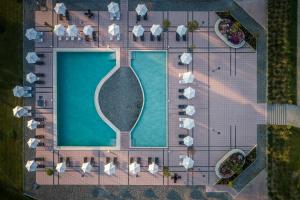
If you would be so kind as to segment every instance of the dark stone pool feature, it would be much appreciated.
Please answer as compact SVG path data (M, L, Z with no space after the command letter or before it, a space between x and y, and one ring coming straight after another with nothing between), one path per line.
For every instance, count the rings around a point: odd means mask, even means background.
M112 123L121 131L130 131L134 125L138 118L142 108L143 104L143 96L142 89L137 78L134 73L130 67L120 67L102 86L99 93L99 102L100 108L102 112L108 120Z

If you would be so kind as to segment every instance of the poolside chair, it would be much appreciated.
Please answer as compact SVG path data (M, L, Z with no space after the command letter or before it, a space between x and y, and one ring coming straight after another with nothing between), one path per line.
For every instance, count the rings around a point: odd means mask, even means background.
M179 110L178 115L186 115L186 112L184 111L180 111Z
M35 158L35 161L44 161L45 160L44 157L39 157Z
M106 157L106 164L110 163L111 161L110 157Z
M34 64L39 65L44 65L44 61L38 61Z
M147 11L146 13L143 17L144 20L148 20L148 16Z
M134 162L134 158L132 157L130 157L130 163L133 163Z
M71 161L70 157L66 157L66 166L69 167L71 166Z
M84 157L83 161L84 163L88 162L88 158L86 157Z
M179 95L178 98L181 99L188 99L183 95Z
M137 42L135 41L137 41L137 37L133 34L133 41Z
M176 41L180 41L180 36L176 31Z
M43 53L37 53L37 56L40 58L44 58L45 54Z
M44 124L41 124L37 125L37 128L44 128L46 126Z
M140 37L141 41L145 41L145 39L144 34Z
M28 86L23 86L24 90L29 91L33 90L32 89L32 87Z
M183 41L187 41L187 35L186 34L182 36L183 40Z
M116 20L118 20L119 22L120 18L120 10L117 14L116 12Z
M152 33L150 33L150 41L154 41L154 37Z
M58 40L61 41L62 40L62 36L58 36Z
M72 36L71 39L72 41L76 38Z
M39 139L44 139L45 138L44 135L37 135L35 136L34 137L34 138Z
M46 146L45 145L45 143L43 142L41 142L37 144L37 146L42 147Z
M62 157L60 157L59 160L60 163L64 162L64 158Z
M150 165L153 161L152 162L152 157L148 157L148 165Z
M183 93L184 91L185 90L181 88L179 89L178 90L179 93Z
M95 158L93 157L92 156L90 162L92 166L95 166L96 162L95 163Z
M177 106L179 107L178 108L180 109L184 109L188 106L186 105L181 104Z
M159 157L155 157L155 164L159 165L160 163Z
M113 36L111 35L109 35L109 40L112 41L113 40Z
M161 34L157 36L157 41L161 41Z
M118 42L120 39L120 34L118 34L116 38Z
M92 34L93 41L97 41L97 36L96 31L93 31Z
M65 16L67 21L70 21L70 15L69 10L66 10L65 15L67 16Z
M63 19L63 15L61 14L59 14L59 20L62 21Z
M118 159L119 158L115 157L113 159L113 164L117 166L118 164Z
M184 141L179 141L178 144L180 145L184 145Z
M114 15L112 13L108 13L110 14L110 20L113 21L114 19Z
M77 37L78 42L79 41L82 39L80 35Z
M45 165L43 164L39 164L38 163L37 168L45 168Z
M179 133L178 138L184 138L189 135L186 134L180 134Z
M179 126L179 128L184 128L183 124L180 123Z
M141 157L137 157L137 163L140 164L141 164L141 159L142 161Z
M38 77L45 77L45 74L43 73L36 73L35 75Z
M67 35L65 38L66 41L70 39Z
M38 84L45 84L45 81L43 80L39 80L34 83Z
M136 17L136 21L140 21L141 20L141 16L137 14Z
M38 117L34 118L34 120L40 122L44 122L45 120L45 118L41 117Z
M32 94L29 92L27 92L27 93L22 96L24 97L32 97Z
M178 62L178 65L184 65L181 61L180 59Z

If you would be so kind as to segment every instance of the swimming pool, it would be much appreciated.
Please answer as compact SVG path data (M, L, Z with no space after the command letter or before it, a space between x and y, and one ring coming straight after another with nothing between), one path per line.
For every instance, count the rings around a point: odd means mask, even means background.
M113 69L116 64L115 56L115 52L56 52L56 94L57 92L56 100L57 104L56 111L57 146L116 146L116 132L108 126L100 117L95 109L94 98L95 89L101 80Z
M167 55L165 51L131 51L131 66L140 80L144 93L144 106L140 117L136 125L131 133L131 146L136 147L166 147L167 143L167 84L167 80L166 57Z

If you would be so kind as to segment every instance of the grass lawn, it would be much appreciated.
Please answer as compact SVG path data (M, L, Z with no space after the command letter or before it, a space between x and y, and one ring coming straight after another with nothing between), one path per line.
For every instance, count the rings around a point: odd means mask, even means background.
M280 200L287 200L285 199L293 200L300 199L300 134L300 129L298 128L283 126L273 126L268 128L270 132L268 136L269 143L268 152L268 185L269 195L271 199Z
M22 127L21 120L14 118L12 114L12 108L17 105L22 103L20 99L13 97L12 92L13 87L18 84L22 84L22 5L21 1L15 0L0 0L0 42L1 46L0 51L0 108L0 116L0 193L1 199L21 199L22 185L23 177L22 172L23 168L22 159Z

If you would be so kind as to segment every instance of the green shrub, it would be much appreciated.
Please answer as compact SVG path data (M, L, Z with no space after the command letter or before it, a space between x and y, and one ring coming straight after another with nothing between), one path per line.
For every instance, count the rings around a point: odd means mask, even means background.
M169 30L167 29L171 26L171 22L169 20L165 19L166 20L163 20L162 26L164 30Z
M168 167L164 166L163 169L163 176L168 177L172 176L171 175L171 174Z
M52 176L54 174L54 170L50 168L49 167L46 171L46 173L48 176Z
M190 21L188 21L187 26L189 32L193 32L199 28L199 25L198 21L194 20Z

